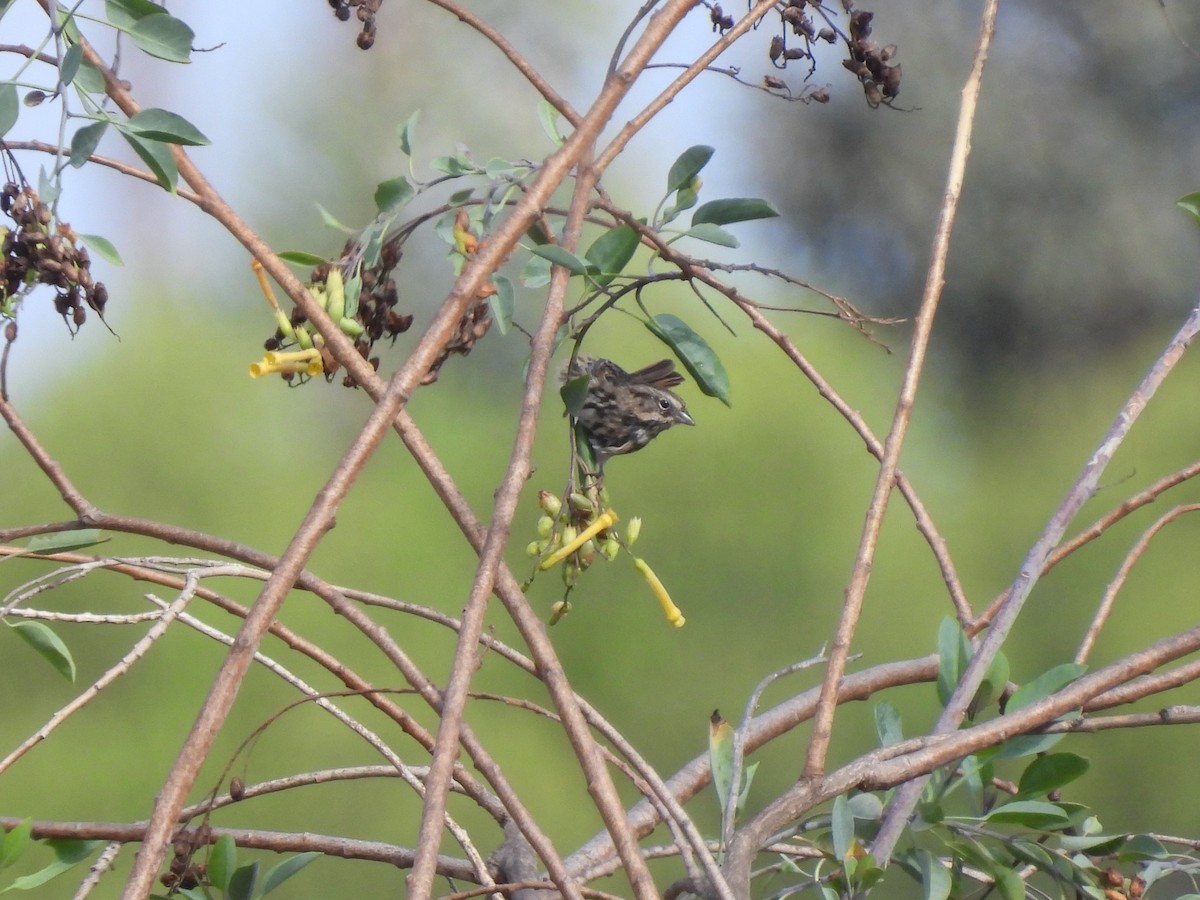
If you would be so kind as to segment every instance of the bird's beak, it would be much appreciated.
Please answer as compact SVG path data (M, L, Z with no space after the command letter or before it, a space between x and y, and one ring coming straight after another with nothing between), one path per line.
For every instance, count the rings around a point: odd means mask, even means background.
M677 414L677 422L688 425L694 426L695 422L687 412L681 409Z

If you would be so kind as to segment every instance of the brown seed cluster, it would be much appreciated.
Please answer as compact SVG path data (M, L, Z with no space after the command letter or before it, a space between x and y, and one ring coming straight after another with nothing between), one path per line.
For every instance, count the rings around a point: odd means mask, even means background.
M160 876L160 882L168 888L190 890L202 884L210 884L205 863L194 863L192 860L198 847L209 841L212 832L205 828L201 828L193 841L183 839L177 840L173 847L173 857L168 870Z
M850 58L843 61L843 65L857 76L862 84L868 102L873 108L884 102L889 102L899 94L901 79L901 66L895 59L897 49L895 45L880 46L871 36L874 12L850 9L850 39L849 44Z
M834 44L840 39L845 43L848 54L842 65L859 78L869 104L874 107L891 101L900 93L901 67L895 60L897 50L895 45L880 46L871 36L873 12L856 9L854 0L841 0L841 5L849 20L845 30L836 22L832 11L823 5L822 0L783 0L775 7L780 19L780 30L771 39L766 53L775 69L786 69L791 62L807 61L809 78L816 70L815 47L822 43ZM735 25L733 17L725 14L719 3L709 5L709 15L713 30L722 34ZM795 99L825 103L829 100L828 90L814 87ZM762 81L767 90L791 93L784 80L769 74Z
M412 326L414 316L396 312L398 297L396 283L391 273L400 260L399 244L388 242L383 245L378 266L363 269L361 275L362 287L354 317L363 327L363 333L355 339L355 349L378 371L380 361L377 356L370 356L376 341L387 338L393 341ZM311 284L325 284L333 262L315 267L311 274ZM322 351L322 361L328 381L338 369L338 363L328 351ZM284 344L285 336L278 328L274 335L263 343L267 351L276 351ZM303 328L308 319L299 308L294 308L289 319L294 328ZM344 247L342 259L349 258L359 250L353 238ZM348 375L342 382L347 387L355 387L353 380ZM296 375L287 373L282 376L290 382Z
M376 32L376 16L383 0L329 0L329 5L334 11L335 16L341 21L348 21L351 17L351 11L353 7L355 16L362 26L356 40L358 46L364 50L370 49L374 44Z
M457 332L432 365L422 380L421 384L430 384L437 380L441 366L452 355L468 355L477 341L487 334L492 322L489 306L486 300L479 300L467 310L458 324Z
M86 248L79 245L72 229L64 222L57 222L54 235L48 231L54 216L31 187L8 182L0 190L0 209L14 224L4 233L0 254L0 307L35 283L47 284L56 289L55 308L74 333L86 320L85 304L97 312L102 320L109 293L103 283L93 279L90 269L90 258Z

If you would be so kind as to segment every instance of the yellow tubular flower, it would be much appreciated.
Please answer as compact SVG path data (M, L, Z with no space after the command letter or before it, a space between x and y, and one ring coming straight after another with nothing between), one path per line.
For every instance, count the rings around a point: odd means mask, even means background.
M680 610L672 601L665 587L655 574L649 565L642 558L635 558L634 565L643 576L654 592L660 603L669 624L675 627L682 627L686 621Z
M262 360L249 366L250 377L257 378L274 373L299 373L313 376L324 372L320 357L320 351L315 348L305 350L289 352L267 352Z
M540 564L542 570L548 569L580 548L585 543L601 531L608 529L618 521L617 515L610 509L603 513L583 531Z

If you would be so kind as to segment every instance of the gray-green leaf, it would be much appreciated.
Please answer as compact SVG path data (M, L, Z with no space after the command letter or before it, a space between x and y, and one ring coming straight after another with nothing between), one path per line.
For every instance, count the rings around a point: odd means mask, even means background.
M78 168L85 164L98 145L109 125L109 121L105 120L91 123L76 130L72 137L70 152L70 164L74 167Z
M67 647L54 631L42 622L34 621L18 621L11 623L10 627L61 674L70 681L75 681L76 668L74 661Z
M714 224L708 223L703 223L698 225L694 225L680 236L693 238L721 246L732 248L737 248L741 244L735 236Z
M145 140L192 146L206 145L210 143L209 139L187 120L175 113L159 108L148 108L142 110L123 123L118 123L118 127L125 131L134 133Z
M186 23L166 13L158 13L141 18L128 29L128 33L136 45L147 54L166 61L182 63L189 62L194 33Z
M0 83L0 136L6 134L18 120L20 109L20 103L16 85L10 82Z
M722 225L751 220L778 216L779 212L772 204L765 200L754 198L727 198L707 202L698 207L692 217L692 225L710 223L716 225Z
M729 379L726 370L715 353L703 338L676 316L669 314L660 314L645 322L648 329L671 348L677 357L696 381L699 388L707 395L715 397L731 407Z
M684 151L675 161L669 170L667 182L667 194L689 185L708 162L714 153L714 148L703 145L695 145Z

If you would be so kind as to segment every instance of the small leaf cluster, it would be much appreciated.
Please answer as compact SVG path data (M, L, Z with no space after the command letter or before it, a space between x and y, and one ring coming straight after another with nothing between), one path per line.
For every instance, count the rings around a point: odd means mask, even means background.
M86 122L74 131L65 154L65 162L79 168L92 156L110 127L115 129L143 162L163 188L174 192L179 175L169 145L200 146L209 140L185 118L165 109L147 108L125 119L105 106L105 75L84 57L80 31L74 16L64 8L60 10L59 37L64 48L53 69L54 79L46 85L26 82L24 72L36 57L31 56L19 72L9 79L0 80L0 138L9 132L18 121L20 108L19 91L25 89L24 104L33 107L52 99L62 102L64 119ZM149 55L168 62L188 63L192 52L193 31L185 22L169 14L164 7L146 0L107 0L105 25L130 38L135 46ZM74 109L67 89L71 89L79 110Z

